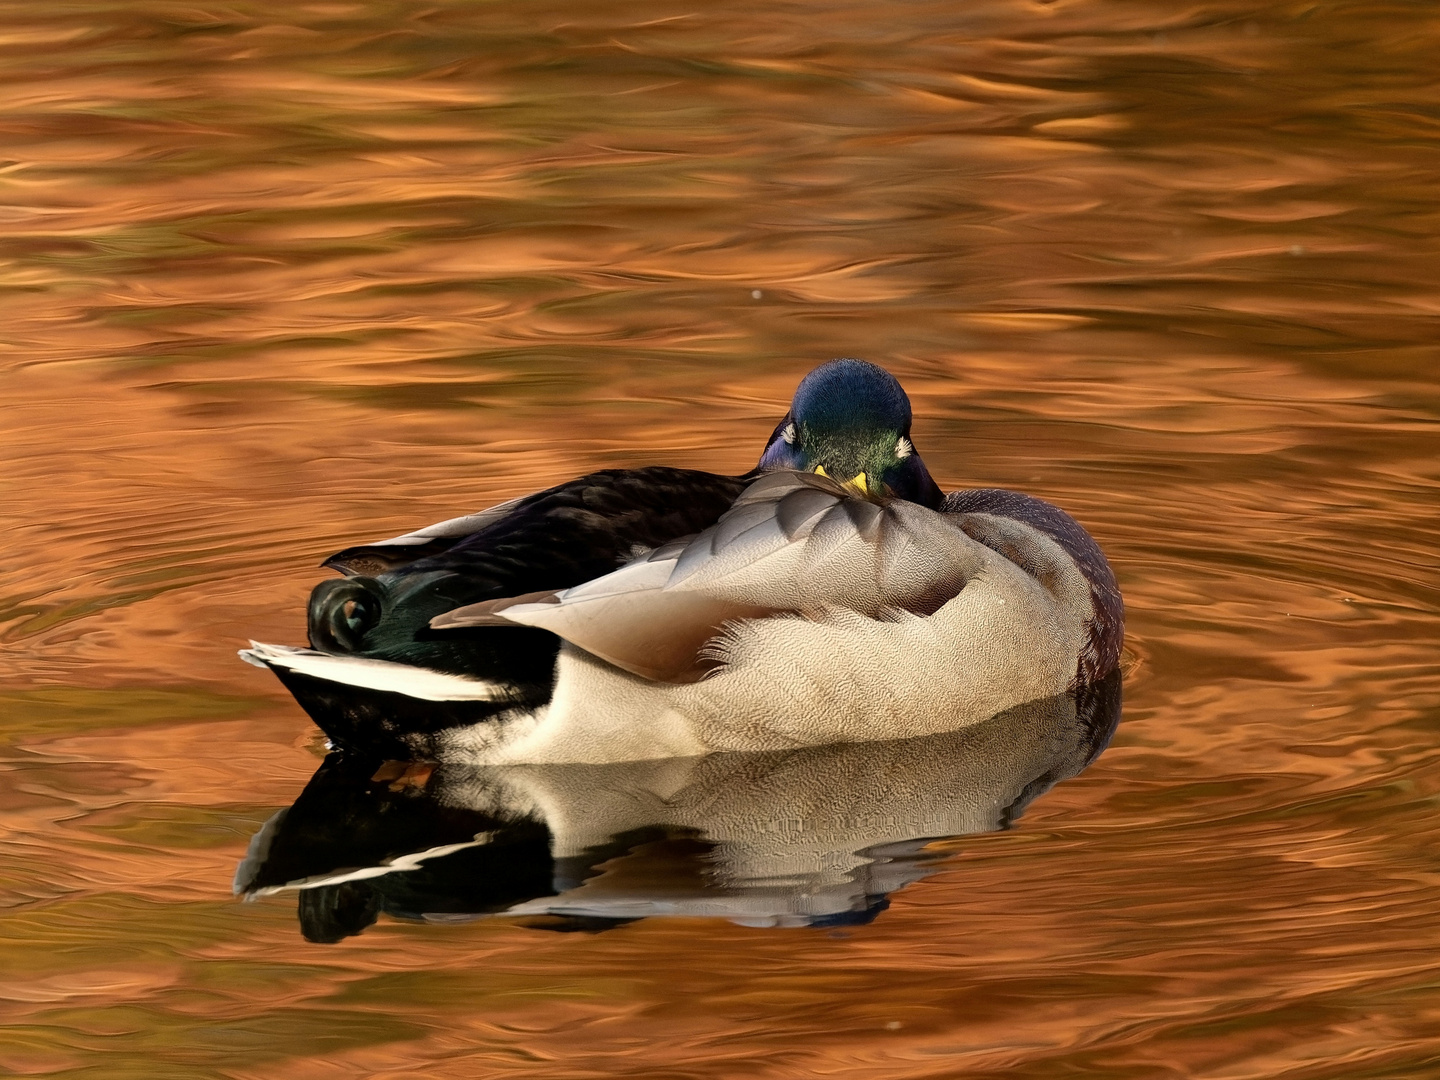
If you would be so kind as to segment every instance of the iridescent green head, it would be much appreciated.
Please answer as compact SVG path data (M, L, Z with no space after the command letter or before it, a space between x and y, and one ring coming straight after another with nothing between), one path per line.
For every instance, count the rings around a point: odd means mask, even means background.
M867 495L902 498L936 508L944 498L913 445L910 434L912 417L910 402L897 380L882 368L859 359L836 359L811 371L798 386L789 411L776 428L758 466L762 471L789 469L823 473Z

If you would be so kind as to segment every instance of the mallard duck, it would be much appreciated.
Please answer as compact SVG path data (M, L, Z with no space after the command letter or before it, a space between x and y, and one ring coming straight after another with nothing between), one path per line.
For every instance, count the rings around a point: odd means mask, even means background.
M310 649L254 644L242 656L275 672L337 745L390 756L473 762L615 761L914 737L959 728L1106 676L1119 662L1124 607L1100 547L1071 516L1038 498L993 488L941 493L913 444L910 401L893 375L865 361L842 358L807 374L752 472L736 477L663 467L599 472L484 511L378 543L346 549L324 562L347 576L316 587L309 608Z

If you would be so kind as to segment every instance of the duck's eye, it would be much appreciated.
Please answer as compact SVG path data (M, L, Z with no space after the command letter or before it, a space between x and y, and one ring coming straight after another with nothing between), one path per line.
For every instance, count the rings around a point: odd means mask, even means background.
M793 444L796 437L796 425L792 422L786 424L781 433L782 439L788 444Z
M913 446L908 438L901 436L897 441L895 448L895 453L898 460L904 460L913 454Z

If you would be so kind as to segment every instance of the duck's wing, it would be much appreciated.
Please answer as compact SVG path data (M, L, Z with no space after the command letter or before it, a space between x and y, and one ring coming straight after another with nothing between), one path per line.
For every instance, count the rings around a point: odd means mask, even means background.
M716 522L748 484L747 478L659 466L636 469L601 470L466 518L457 519L384 544L348 550L330 561L350 576L320 583L311 596L308 618L309 644L322 651L399 662L459 674L489 678L508 673L520 652L527 683L543 668L547 690L557 643L551 635L531 631L528 652L510 641L514 634L436 635L428 630L431 618L461 606L535 591L564 589L592 580L679 536L693 535Z
M453 519L385 541L344 549L323 563L348 575L374 576L398 570L405 574L437 571L460 575L472 583L482 583L492 597L537 588L557 588L576 584L617 567L634 553L714 524L753 477L726 476L695 470L655 466L642 468L602 470L496 506L476 514Z
M928 615L956 595L978 566L972 541L939 514L901 499L880 504L858 496L825 477L783 471L764 476L747 488L716 524L692 538L669 543L613 572L566 590L531 594L461 607L431 620L435 629L507 624L540 627L626 670L657 681L692 681L707 670L706 645L733 620L787 613L803 614L841 607L875 618L900 609Z
M502 520L533 496L523 496L499 504L474 514L449 519L403 535L363 545L352 546L330 556L320 565L340 571L347 576L365 575L373 576L448 550L458 541Z

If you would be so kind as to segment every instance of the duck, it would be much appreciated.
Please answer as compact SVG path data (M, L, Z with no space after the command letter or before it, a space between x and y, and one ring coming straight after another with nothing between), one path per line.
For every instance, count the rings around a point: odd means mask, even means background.
M942 492L915 446L911 402L895 376L868 361L842 357L806 374L751 471L735 476L662 466L598 472L408 534L342 550L321 564L344 575L315 587L308 608L309 648L251 642L241 658L274 672L337 748L388 758L472 764L601 763L906 739L962 729L1023 705L1098 682L1118 668L1125 612L1113 571L1095 539L1066 511L1031 495L992 487Z

